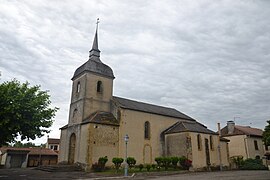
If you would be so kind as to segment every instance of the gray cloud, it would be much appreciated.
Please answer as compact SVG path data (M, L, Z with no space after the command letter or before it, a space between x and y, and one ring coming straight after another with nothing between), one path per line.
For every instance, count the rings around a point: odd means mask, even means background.
M270 79L269 75L270 63L269 59L270 39L270 3L266 1L213 1L207 0L198 2L192 1L134 1L130 2L120 1L77 1L72 3L68 1L40 1L31 2L25 1L5 1L1 3L0 12L0 69L2 73L1 82L15 78L24 81L28 80L32 84L40 84L42 88L50 90L51 98L54 106L60 107L50 136L59 137L59 128L67 123L71 86L71 78L76 68L87 60L95 29L95 20L98 16L101 20L99 32L99 44L102 61L113 68L116 78L114 84L114 91L115 95L157 104L173 107L195 118L212 129L216 130L216 123L221 122L224 126L226 121L238 117L236 123L246 125L251 124L256 127L264 128L270 112ZM35 141L41 143L45 138Z

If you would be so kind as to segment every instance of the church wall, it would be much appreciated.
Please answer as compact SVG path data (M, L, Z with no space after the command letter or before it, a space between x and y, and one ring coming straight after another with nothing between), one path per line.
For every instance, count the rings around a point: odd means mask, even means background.
M189 137L189 133L176 133L172 134L166 134L165 137L166 156L175 156L179 157L184 156L192 160L191 148L191 144L189 145L187 140Z
M78 132L78 136L77 149L76 147L77 151L77 157L75 161L76 162L84 163L85 164L87 163L86 158L87 152L87 148L88 132L88 128L89 124L83 124L85 125L81 125L81 130L79 134Z
M128 156L135 157L137 164L144 163L155 163L155 157L162 156L162 149L160 140L160 136L161 132L175 123L180 120L179 119L148 113L147 113L125 109L122 109L121 112L120 124L119 137L119 157L125 157L125 145L124 138L125 134L129 134L128 151ZM149 120L150 126L150 139L144 139L144 123Z
M119 137L119 127L117 126L106 125L98 124L90 124L89 127L88 151L88 163L91 165L97 162L100 157L108 156L108 162L105 164L108 166L113 165L112 160L113 157L118 157Z
M68 161L67 160L67 141L68 143L67 136L67 129L62 129L61 131L60 140L60 144L58 158L58 162Z
M195 169L205 167L207 166L206 161L206 154L205 143L205 139L208 139L209 145L209 150L210 160L211 166L217 166L219 165L218 146L218 135L211 135L213 138L213 149L210 148L210 135L208 134L198 133L194 133L190 132L189 134L190 134L192 146L192 162L194 170ZM201 148L199 151L198 147L197 140L197 135L200 134L201 136Z

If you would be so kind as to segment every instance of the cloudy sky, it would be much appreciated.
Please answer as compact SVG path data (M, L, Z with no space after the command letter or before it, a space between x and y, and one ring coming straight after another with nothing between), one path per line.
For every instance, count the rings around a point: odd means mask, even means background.
M60 108L55 118L50 137L59 138L60 134L59 128L67 124L71 90L71 78L76 68L88 60L88 52L91 47L94 35L96 18L100 17L99 32L99 48L101 52L101 60L112 68L116 78L114 82L114 95L155 104L172 107L196 119L211 129L216 130L216 123L219 122L224 126L228 120L235 120L236 124L249 125L260 128L265 128L266 120L270 119L270 1L236 0L217 1L213 0L192 1L188 0L155 1L139 0L134 1L108 0L84 0L72 1L42 0L28 1L2 0L0 4L0 66L1 76L0 83L15 78L23 82L27 80L33 85L39 84L43 90L50 90L52 105ZM46 140L46 136L34 142L43 144Z

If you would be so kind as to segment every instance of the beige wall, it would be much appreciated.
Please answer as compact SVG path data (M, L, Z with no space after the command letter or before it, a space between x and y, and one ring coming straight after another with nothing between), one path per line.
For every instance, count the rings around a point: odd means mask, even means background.
M192 160L192 148L190 143L190 147L188 149L187 141L187 137L189 137L189 133L188 132L186 133L179 133L169 134L165 135L165 145L166 149L165 152L166 156L175 156L179 157L184 156Z
M68 145L67 147L68 142L67 137L67 129L63 129L61 130L60 141L58 158L58 162L61 162L69 160L67 158L67 152L68 148L67 150Z
M208 139L209 145L209 150L210 160L211 166L218 166L219 164L218 144L218 135L211 135L213 138L213 149L210 148L210 136L209 134L197 133L190 133L191 140L192 144L192 154L193 168L195 169L205 167L207 166L206 161L205 143L205 139ZM201 136L201 150L198 150L197 137L198 134L202 135Z
M89 165L91 165L99 161L97 160L101 157L107 156L108 157L108 161L106 165L112 165L112 158L114 157L118 157L118 152L119 142L118 144L119 139L118 134L119 136L119 130L118 126L114 126L98 124L90 124L89 128L88 137L88 146L87 161Z
M240 156L240 155L244 157L244 159L248 158L252 158L254 159L257 155L260 156L261 159L264 154L264 149L263 145L262 138L256 137L252 137L244 135L238 135L234 136L231 136L225 137L230 140L229 145L230 157L235 156ZM255 139L258 143L258 150L255 150L254 141Z
M227 142L223 141L220 142L220 145L221 149L220 147L221 155L221 162L223 166L228 166L228 168L230 164L229 161L230 163L229 156L230 152L229 151L229 147Z
M135 157L137 164L144 163L155 163L154 158L162 155L162 149L160 141L160 136L161 132L175 123L180 120L179 119L158 115L130 110L126 109L122 109L121 112L120 124L119 135L119 156L124 158L125 154L125 147L124 138L125 134L129 134L128 151L128 156ZM150 124L150 139L144 139L144 124L148 120Z

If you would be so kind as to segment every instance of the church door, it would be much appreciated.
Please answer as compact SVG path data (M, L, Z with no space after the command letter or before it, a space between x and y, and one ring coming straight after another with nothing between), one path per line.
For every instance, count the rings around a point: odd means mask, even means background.
M209 166L211 165L210 160L209 146L209 144L208 139L205 139L205 146L206 160L206 165Z
M74 133L70 136L69 148L69 152L68 161L69 164L73 164L74 162L75 153L76 141L76 137Z

